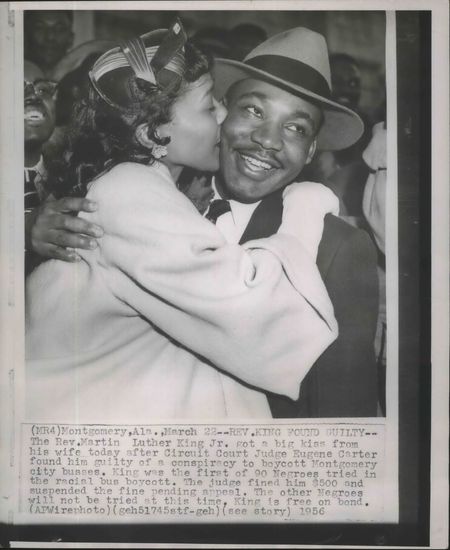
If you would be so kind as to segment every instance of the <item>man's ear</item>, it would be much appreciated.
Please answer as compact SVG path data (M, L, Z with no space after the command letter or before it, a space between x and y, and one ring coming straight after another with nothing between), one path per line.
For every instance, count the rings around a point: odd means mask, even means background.
M316 151L317 145L317 137L316 139L315 137L310 146L305 164L309 164L313 158Z
M155 144L153 140L149 136L149 130L148 123L142 123L136 128L135 133L135 137L139 144L146 148L151 150Z

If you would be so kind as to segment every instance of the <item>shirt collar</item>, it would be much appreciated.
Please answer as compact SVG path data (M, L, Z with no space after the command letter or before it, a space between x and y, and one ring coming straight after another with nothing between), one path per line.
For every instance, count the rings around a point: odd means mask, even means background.
M253 213L259 204L260 204L261 200L253 203L244 203L229 199L229 201L232 215L235 225L239 227L246 227ZM212 179L212 187L214 194L212 200L221 199L221 197L217 189L215 175Z
M43 156L41 155L38 161L34 166L30 167L24 167L25 171L30 171L34 170L35 171L42 176L46 176L46 170L45 168Z

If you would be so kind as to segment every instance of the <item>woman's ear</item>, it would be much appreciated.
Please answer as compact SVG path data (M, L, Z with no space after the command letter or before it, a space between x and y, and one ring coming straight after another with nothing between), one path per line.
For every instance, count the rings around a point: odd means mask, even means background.
M136 128L135 133L135 137L138 142L150 152L154 159L158 159L162 158L166 156L168 152L166 146L160 143L162 139L159 135L157 129L154 133L153 140L149 135L149 129L147 123L143 123Z
M136 128L135 133L135 137L139 144L146 148L150 150L154 147L154 142L149 136L149 128L148 123L142 123Z

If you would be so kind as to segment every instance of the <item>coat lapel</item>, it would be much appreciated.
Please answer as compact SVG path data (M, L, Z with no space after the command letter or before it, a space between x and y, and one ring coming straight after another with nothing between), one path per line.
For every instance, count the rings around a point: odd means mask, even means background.
M283 204L282 197L282 190L273 193L261 201L261 202L255 210L240 240L239 244L243 244L254 239L269 237L277 232L280 226L282 219ZM323 278L327 272L338 247L339 241L330 235L329 219L332 215L326 215L325 220L323 237L320 243L318 251L317 264Z
M319 245L317 258L316 262L320 273L326 283L326 275L330 268L332 262L342 242L340 238L337 238L337 234L333 234L333 222L332 224L333 216L330 214L326 214L324 221L324 228L322 238Z
M301 388L301 398L297 401L293 401L289 398L268 392L266 393L272 413L274 418L314 417L320 416L318 406L316 402L318 393L316 369L313 369L302 383ZM239 244L255 239L268 237L277 232L281 223L283 207L282 191L277 191L261 201L255 210L243 234ZM325 219L323 236L318 249L317 265L326 285L327 282L327 274L341 241L333 236L333 216L327 215Z
M281 223L282 217L282 209L283 205L282 200L282 191L276 191L264 199L263 199L255 210L240 240L239 244L243 244L248 241L255 239L268 237L276 233Z

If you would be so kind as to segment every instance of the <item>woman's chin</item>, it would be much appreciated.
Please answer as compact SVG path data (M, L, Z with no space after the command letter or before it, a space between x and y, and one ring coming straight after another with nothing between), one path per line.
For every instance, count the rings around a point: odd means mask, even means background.
M220 167L219 154L214 151L213 154L206 158L201 159L197 159L197 162L192 162L191 164L185 165L199 172L206 172L213 173L218 171Z
M206 172L216 172L219 170L220 166L219 159L219 155L217 154L209 160L209 162L204 164L208 164L209 165L199 170Z

